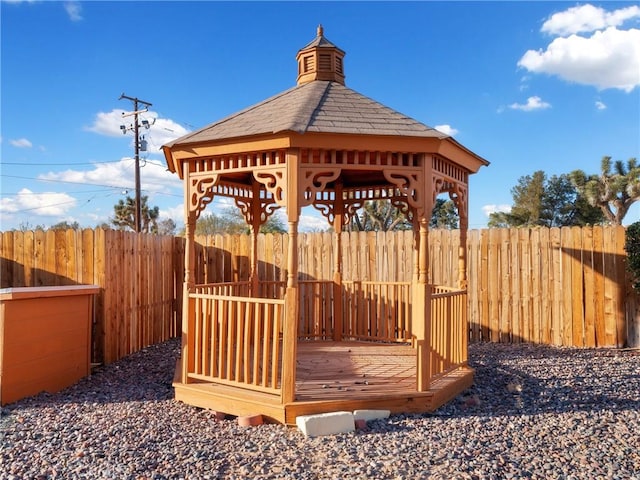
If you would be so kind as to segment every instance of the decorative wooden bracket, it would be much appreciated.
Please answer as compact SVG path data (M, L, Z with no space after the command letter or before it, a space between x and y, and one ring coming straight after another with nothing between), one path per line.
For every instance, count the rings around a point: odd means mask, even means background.
M366 199L362 198L353 198L349 199L344 199L344 206L343 225L347 225L356 214L357 210L363 207Z
M467 218L468 212L468 193L467 188L463 185L456 183L453 188L449 190L449 195L450 199L454 202L458 210L459 218Z
M424 184L421 172L409 172L400 170L384 169L383 173L386 179L397 188L402 195L406 196L408 206L414 210L415 215L419 218L423 217L425 213L424 196Z
M409 204L406 197L395 195L389 198L393 206L399 210L412 224L417 215L416 209Z
M212 202L215 195L214 188L217 184L219 180L219 175L207 173L206 175L200 174L190 174L189 179L190 185L189 192L190 194L189 211L195 213L196 220L198 219L201 213L208 204Z
M260 225L264 224L269 217L280 207L275 201L273 197L270 196L262 199L253 199L242 197L234 198L234 202L241 212L248 226L252 226L254 223L252 208L252 201L260 201Z
M356 213L356 211L364 205L366 198L344 198L341 200L336 200L335 192L331 191L331 195L326 198L317 199L313 202L313 206L326 218L330 224L334 224L335 214L335 201L342 201L343 205L342 225L347 225Z
M301 174L300 189L301 194L300 201L301 199L300 206L303 207L317 203L316 202L318 192L321 192L325 190L328 183L335 181L340 176L341 170L340 168L321 168L305 167L300 169Z
M286 183L285 168L278 168L276 169L272 168L268 170L258 170L253 172L254 179L263 185L264 185L267 191L271 194L273 199L279 206L286 207Z
M466 185L462 183L448 179L440 175L434 174L432 178L433 192L432 190L434 204L437 196L441 193L447 192L449 194L449 198L455 203L460 218L467 216L468 203L467 199L468 190Z

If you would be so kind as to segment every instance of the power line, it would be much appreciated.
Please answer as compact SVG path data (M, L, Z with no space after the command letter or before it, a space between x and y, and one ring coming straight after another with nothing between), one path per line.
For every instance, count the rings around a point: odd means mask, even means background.
M53 204L41 205L40 206L23 209L17 210L8 213L15 214L20 214L24 212L54 207L57 206L76 203L74 199L69 201ZM98 196L94 195L78 206L79 208L89 203Z
M115 161L86 162L70 163L52 163L30 162L0 162L1 165L8 165L41 166L76 166L89 165L116 164L120 163L124 160L128 160L128 157L124 157L123 159ZM158 167L165 168L162 164L162 160L159 160L160 163L153 163L153 160L148 162L153 165ZM154 142L153 145L157 145Z
M42 195L51 192L34 192L31 191L27 192L0 192L0 196L13 196L34 195ZM95 190L90 190L74 192L74 194L80 195L85 194L100 192L108 192L114 189L110 187L105 189Z
M15 178L40 181L44 182L57 183L71 184L80 185L86 185L97 186L116 189L128 189L132 187L128 186L123 186L111 185L92 183L63 180L46 179L33 177L20 176L14 175L0 174L0 177Z
M93 183L69 181L61 180L47 179L14 175L0 174L0 177L14 178L54 183L62 183L67 184L104 187L111 189L126 190L131 189L131 186L126 186L110 185ZM157 195L165 195L183 197L182 195L150 190L147 188L142 190L146 192L152 192ZM166 184L161 183L145 182L149 185L166 187ZM150 163L147 165L155 165ZM76 193L82 193L81 191Z
M35 207L18 210L9 212L7 213L15 214L24 213L22 212L37 210L68 204L76 203L75 200L71 200L73 201L69 201L53 204L43 205Z
M14 165L37 166L70 166L83 165L106 164L119 163L122 161L120 160L116 161L110 161L90 162L68 163L49 163L33 162L35 163L27 162L6 162L2 161L0 164L5 165Z

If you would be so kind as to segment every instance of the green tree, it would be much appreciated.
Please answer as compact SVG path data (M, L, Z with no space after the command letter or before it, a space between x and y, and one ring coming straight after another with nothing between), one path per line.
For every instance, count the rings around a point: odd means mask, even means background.
M407 230L412 228L411 222L409 222L405 215L388 200L378 200L366 201L357 214L353 216L351 221L346 230L355 231L378 231Z
M70 223L67 221L63 221L55 224L50 227L51 230L70 230L68 229L76 230L80 229L80 224L76 221Z
M177 227L176 222L172 219L165 219L157 222L158 231L156 232L160 235L175 235Z
M627 268L631 275L632 285L640 295L640 222L635 222L627 227L625 241L625 250L627 254Z
M491 214L488 223L489 227L530 227L537 226L556 227L592 224L602 222L602 216L598 209L592 207L575 187L567 174L557 175L548 178L543 171L537 171L532 174L520 177L516 186L512 187L513 206L510 212L496 212Z
M246 233L246 225L243 221L242 224L230 222L224 215L213 213L208 213L200 216L196 222L195 235L209 235L229 233L231 234L238 233Z
M435 203L430 222L430 228L451 229L455 229L459 228L457 209L454 202L451 200L445 200L441 198L437 198Z
M135 231L135 200L127 195L126 201L120 200L114 207L114 217L110 222L118 229L130 229ZM152 208L148 206L148 196L141 196L141 232L146 233L157 233L158 230L157 221L159 214L159 207L156 206Z
M352 218L351 223L347 226L347 230L352 231L379 231L408 230L412 228L412 224L401 211L397 208L388 200L372 200L365 203L362 209ZM430 228L441 228L454 229L458 228L458 219L457 210L453 201L437 198L434 206L429 224Z
M196 235L231 234L246 234L250 232L250 228L247 224L239 209L230 207L217 214L215 212L203 215L196 221ZM272 214L260 228L260 233L286 233L286 227L278 215Z
M34 231L41 230L39 231L45 230L45 229L44 225L32 225L28 221L24 222L21 222L16 230L24 232L33 230Z
M512 188L511 192L514 202L510 212L499 212L490 216L489 226L498 226L492 224L499 220L499 226L531 226L540 225L544 187L546 176L543 171L537 171L532 175L528 175L520 177L517 184Z
M260 231L262 233L286 233L287 229L284 223L279 216L273 214L268 217L267 221L261 226Z
M611 157L607 156L602 158L600 174L587 175L583 170L576 170L570 173L571 181L586 199L591 206L599 208L607 221L615 225L621 225L623 220L632 204L640 199L640 167L637 163L636 158L631 158L625 163L619 160L612 164Z

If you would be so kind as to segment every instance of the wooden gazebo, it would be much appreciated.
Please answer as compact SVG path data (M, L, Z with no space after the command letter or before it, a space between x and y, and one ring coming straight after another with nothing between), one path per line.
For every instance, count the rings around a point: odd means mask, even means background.
M488 163L452 138L344 86L344 52L326 39L320 26L315 39L299 51L297 86L163 146L168 168L184 180L186 236L182 352L174 383L177 400L234 415L260 414L274 421L293 424L297 415L363 408L382 408L397 412L426 412L441 406L471 385L474 371L467 364L466 240L469 175ZM365 201L387 199L408 216L414 227L413 277L411 282L351 282L343 280L340 254L335 254L332 281L301 280L298 274L298 227L302 207L313 206L326 217L334 232L334 252L341 252L341 231ZM242 282L196 285L194 238L196 220L216 195L232 198L251 228L252 248L250 278ZM459 283L456 288L428 284L428 225L436 196L447 192L456 205L460 216ZM286 208L288 239L286 282L265 281L259 277L257 235L262 224L280 207ZM389 304L384 310L366 307L372 302ZM309 302L320 304L317 308L301 310Z

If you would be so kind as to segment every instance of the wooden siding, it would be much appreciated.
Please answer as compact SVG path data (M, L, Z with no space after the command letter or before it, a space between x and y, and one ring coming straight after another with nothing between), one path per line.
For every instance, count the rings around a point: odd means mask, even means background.
M625 270L624 227L596 227L577 228L499 229L471 230L468 234L468 320L470 341L530 342L581 347L623 346L627 335L626 314L631 289ZM96 316L94 320L93 361L112 362L147 345L178 335L180 330L184 257L184 239L177 237L166 237L98 229L72 231L16 231L0 233L0 287L49 286L81 284L94 284L103 288L96 298ZM343 233L342 246L344 287L351 282L409 282L413 273L412 232L376 233ZM197 259L196 283L238 282L249 279L249 237L216 235L196 238ZM299 235L300 281L332 281L333 254L331 233L312 233ZM434 230L430 232L429 283L456 287L458 276L457 246L459 241L458 231ZM280 288L286 277L287 235L259 235L259 275L267 283L262 298L282 298Z
M90 325L93 309L93 296L99 289L94 286L59 286L55 287L41 287L13 288L0 291L0 404L4 405L42 391L55 392L73 384L90 373Z

